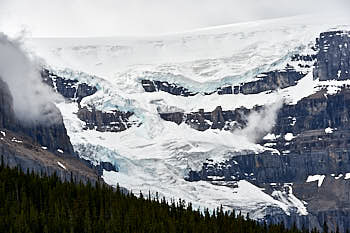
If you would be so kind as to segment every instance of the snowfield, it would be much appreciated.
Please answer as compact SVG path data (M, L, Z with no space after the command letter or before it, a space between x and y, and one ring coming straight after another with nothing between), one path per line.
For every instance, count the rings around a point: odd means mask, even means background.
M307 54L313 53L311 47L320 33L342 24L342 19L327 24L320 19L310 16L303 16L222 26L178 34L147 38L86 38L64 39L32 39L26 42L27 47L41 57L57 74L70 79L75 79L96 86L99 90L93 95L82 100L82 106L93 105L99 110L108 111L114 110L131 111L135 113L131 120L135 122L134 126L120 133L100 132L93 130L83 130L84 124L75 114L78 110L77 103L63 102L57 104L63 115L65 124L74 147L83 157L97 164L101 161L110 162L118 167L119 172L103 172L103 178L108 184L115 185L119 184L135 193L151 191L167 198L179 198L191 202L198 207L216 208L221 204L227 209L235 208L255 218L264 218L267 208L274 207L288 214L296 207L298 214L308 214L305 205L293 195L291 186L288 193L275 193L271 196L267 195L261 189L246 181L239 181L236 188L214 185L208 182L188 182L183 179L190 169L199 170L205 159L224 160L243 150L258 153L269 149L254 143L252 132L244 129L233 132L210 130L201 133L184 124L179 126L174 123L164 121L159 117L158 110L166 112L175 109L186 112L197 111L201 108L211 112L219 105L225 110L232 110L241 106L251 108L256 105L275 105L284 101L293 104L323 87L328 88L328 94L334 94L342 84L331 82L321 82L313 79L311 69L302 69L303 72L310 72L295 86L280 90L252 95L198 95L190 97L175 96L164 92L145 93L140 83L141 79L159 80L178 84L192 91L207 92L227 84L236 84L253 80L260 73L285 67L287 63L294 65L290 59L294 53ZM274 114L267 119L256 118L250 123L262 130L266 136L274 123Z

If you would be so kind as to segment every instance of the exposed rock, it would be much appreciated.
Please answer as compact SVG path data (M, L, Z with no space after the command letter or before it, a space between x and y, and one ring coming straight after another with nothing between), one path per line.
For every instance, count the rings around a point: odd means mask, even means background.
M76 80L67 79L60 77L46 69L44 69L41 73L44 82L51 86L54 90L61 94L65 98L73 101L77 101L79 109L77 114L78 118L86 123L86 129L95 129L101 132L120 132L125 130L131 127L134 123L128 119L134 114L131 112L124 112L115 110L110 112L104 112L97 110L93 107L90 111L86 106L82 108L80 104L81 100L86 97L94 94L97 92L97 88L89 85L85 83L80 82Z
M222 110L221 106L219 106L212 112L211 117L211 119L213 123L212 125L212 129L222 129L224 127L225 123L225 119L224 119Z
M227 87L222 87L217 90L217 92L219 95L232 94L239 94L239 91L233 92L233 87L231 86L225 86Z
M246 95L251 94L257 94L262 92L275 90L279 89L283 89L288 87L295 86L299 80L303 78L306 74L299 72L295 71L292 67L287 66L285 70L267 72L261 74L256 78L257 80L241 84L237 86L231 87L233 86L228 86L218 89L218 95L231 94L242 94Z
M18 134L5 129L0 130L5 133L5 136L2 135L0 139L0 156L6 165L13 167L20 167L24 172L31 171L40 174L52 175L55 173L64 181L68 181L72 180L78 182L82 181L85 184L88 180L94 184L96 181L100 181L96 170L85 165L86 164L79 159L73 156L65 154L58 156L54 154L44 147L36 143L30 138L21 134Z
M146 92L150 92L163 91L169 93L173 95L186 96L184 97L193 96L199 93L193 93L189 91L189 90L185 88L180 86L180 87L174 84L173 84L166 82L156 81L146 80L142 80L141 83L143 87Z
M97 92L97 88L93 86L89 86L88 84L79 82L78 80L73 80L67 79L60 77L46 69L43 69L41 73L42 79L43 77L44 82L53 88L64 97L68 99L75 100L79 102L84 98L88 96L90 96L96 93Z
M242 180L247 180L264 189L268 192L267 184L274 183L279 184L292 183L294 195L308 203L309 216L299 216L295 214L291 216L280 214L267 216L266 221L275 223L283 220L290 227L295 221L298 227L321 227L326 219L330 229L336 230L337 225L342 232L349 227L348 218L350 211L350 180L336 179L329 174L345 174L350 172L350 128L349 124L350 100L350 90L344 86L337 94L329 95L323 90L301 100L295 105L283 105L278 114L277 120L271 138L261 139L261 144L276 150L257 154L253 153L241 155L232 153L231 159L220 163L214 163L210 160L203 164L201 171L190 171L186 179L190 181L196 181L203 180L211 182L220 180L226 182ZM314 183L305 183L308 175L327 175L321 187Z
M283 89L291 86L295 86L299 80L307 75L301 72L298 72L291 68L286 67L286 70L280 71L273 71L261 74L258 80L242 84L239 87L239 93L246 94L244 95L251 94L257 94L263 92L272 90Z
M210 112L205 112L200 108L198 112L184 113L180 112L168 113L160 113L161 118L167 121L171 121L180 124L184 122L189 125L193 128L200 131L204 131L208 129L214 129L233 130L239 128L241 128L245 126L247 122L246 116L252 111L243 107L233 110L223 111L220 105L214 111ZM257 107L252 110L257 110L261 107Z
M322 174L335 174L346 173L350 171L350 158L349 160L350 151L338 149L340 150L312 152L300 154L291 153L280 155L275 153L267 152L259 154L237 155L233 155L231 159L221 163L213 163L209 160L205 163L204 163L200 172L196 172L192 171L188 179L189 181L196 181L200 180L213 181L212 177L224 177L224 181L230 181L247 180L256 184L273 183L303 183L309 175Z
M115 110L110 112L104 112L97 110L93 107L90 111L86 106L79 109L77 114L78 118L86 123L86 129L96 129L97 131L104 132L108 131L109 132L120 132L129 128L134 124L128 119L134 114L131 112L123 112Z
M317 41L316 45L318 50L316 66L314 70L314 78L318 78L322 81L327 80L346 80L350 78L350 51L349 47L350 39L349 32L339 31L333 31L321 33L320 37Z
M295 71L291 66L287 66L285 70L273 71L260 74L255 80L251 82L243 83L237 86L225 86L217 89L216 91L208 93L206 92L201 94L210 95L216 93L220 95L231 94L255 94L263 92L286 88L292 86L296 85L299 80L303 78L307 74ZM152 92L163 91L173 95L186 96L184 97L193 96L200 93L198 92L191 92L185 88L172 83L158 81L142 80L141 83L143 87L146 92Z
M294 214L290 216L283 215L273 216L268 216L266 219L268 223L276 223L282 221L291 227L295 223L300 228L304 227L310 229L315 227L321 231L325 221L331 231L335 232L338 227L339 232L346 232L350 227L349 217L350 217L349 199L350 187L350 180L343 178L345 177L326 175L320 187L317 181L307 183L307 182L292 185L293 194L307 203L308 212L308 216L301 216ZM266 190L271 189L267 186L265 186Z
M5 128L28 136L32 138L35 142L47 147L51 152L58 154L57 150L61 150L65 153L73 155L74 153L72 146L65 127L63 121L62 117L59 110L54 106L52 107L57 113L60 120L57 122L50 124L46 124L45 122L39 123L35 125L28 125L21 122L17 119L14 113L13 108L13 100L10 92L8 88L7 84L0 79L0 128Z
M104 175L103 174L104 169L106 171L110 171L119 172L119 169L111 163L109 162L100 162L100 164L95 166L94 166L97 170L98 171L98 175L100 176Z
M175 112L173 113L160 113L161 118L167 121L170 121L175 123L179 125L185 120L184 117L184 113L182 112Z

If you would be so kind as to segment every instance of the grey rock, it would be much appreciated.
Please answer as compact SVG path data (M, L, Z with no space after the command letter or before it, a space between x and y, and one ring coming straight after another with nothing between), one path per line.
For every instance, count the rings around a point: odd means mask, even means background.
M96 129L97 131L104 132L108 131L109 132L118 132L125 131L133 125L128 119L134 114L131 112L123 112L115 110L111 112L103 112L95 109L94 106L91 111L86 107L84 107L79 109L77 114L78 118L86 123L86 129Z
M350 78L350 50L348 46L350 45L350 37L349 32L341 31L331 31L327 32L321 33L320 37L317 41L316 46L318 50L317 59L316 65L314 71L314 78L318 78L322 81L327 80L346 80Z

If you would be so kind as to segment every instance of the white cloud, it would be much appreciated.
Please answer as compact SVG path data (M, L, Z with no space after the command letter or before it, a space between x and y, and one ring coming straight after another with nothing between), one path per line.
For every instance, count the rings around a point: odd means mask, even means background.
M17 40L11 40L5 35L0 33L0 78L7 83L13 99L13 109L18 119L22 121L22 123L34 124L39 122L48 124L55 123L61 119L59 111L53 104L53 102L61 98L53 92L47 85L43 84L39 71L39 66L35 59L30 57L21 47L21 43Z
M289 16L299 14L320 12L324 11L341 13L349 11L349 1L343 0L328 1L324 0L267 0L261 1L255 0L137 0L62 0L1 0L0 5L0 27L7 33L13 34L25 27L35 36L100 36L153 34L189 30L189 29L266 18Z

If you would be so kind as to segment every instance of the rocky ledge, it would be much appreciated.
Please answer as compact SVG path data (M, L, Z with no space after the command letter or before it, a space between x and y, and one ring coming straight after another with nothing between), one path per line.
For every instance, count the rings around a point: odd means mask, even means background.
M63 78L51 72L47 69L42 69L41 74L43 81L50 86L64 97L67 99L75 100L79 102L84 98L88 96L90 96L96 93L97 92L97 88L93 86L87 85L86 83L82 83L77 80L72 80Z
M232 184L240 180L247 180L262 188L276 199L285 201L293 195L302 201L307 208L308 215L302 216L296 213L289 215L277 213L267 215L265 221L276 223L282 221L290 226L294 223L299 227L311 228L316 227L321 229L325 221L333 232L338 228L340 233L350 228L349 220L350 212L350 125L350 89L348 84L342 86L338 85L336 92L328 93L327 89L322 89L292 105L284 104L278 113L276 124L271 132L259 141L260 144L271 149L262 153L228 154L226 161L218 162L208 159L199 171L190 171L186 179L190 181L204 180L213 183ZM331 80L350 80L350 65L349 32L333 31L320 34L315 47L316 55L300 55L292 57L294 61L306 61L315 63L313 74L315 79L322 81ZM231 115L230 119L224 117L224 113L218 107L220 125L226 125L229 121L244 124L239 115ZM175 113L163 116L163 119L175 121L178 123L185 122L188 114ZM204 120L210 121L213 119L208 117ZM207 126L200 129L211 128Z
M283 89L291 86L295 86L299 80L303 78L307 73L297 71L292 67L288 65L284 70L273 71L262 73L256 77L255 77L254 81L238 84L240 85L234 86L229 85L222 87L218 88L217 90L209 93L206 92L201 94L210 95L216 93L220 95L231 94L242 94L246 95L251 94L257 94L262 92L271 91L279 89ZM141 83L143 87L146 92L152 92L163 91L173 95L184 96L184 97L193 96L199 94L199 92L191 92L187 89L176 84L172 83L157 81L146 80L142 80Z
M77 102L79 109L77 113L78 118L86 123L85 129L94 130L92 129L102 132L120 132L126 130L131 127L134 123L129 118L134 114L131 112L124 112L116 110L108 112L104 112L99 110L96 110L94 106L87 108L89 107L83 106L82 108L80 104L83 98L93 95L97 92L97 88L77 80L69 79L64 78L57 75L47 69L43 69L41 73L44 82L53 88L57 92L63 96L66 100L73 101Z
M6 83L0 79L0 128L4 128L25 135L29 136L34 142L46 147L53 153L58 154L58 150L63 151L63 153L74 155L74 151L65 127L64 125L62 116L59 110L53 105L51 106L58 118L57 122L50 124L46 124L45 122L31 125L23 123L17 119L13 110L13 101L12 96L10 92Z
M95 109L94 107L90 110L86 106L79 109L77 115L79 119L85 122L85 129L90 129L90 130L94 129L101 132L119 132L124 131L131 127L134 123L129 118L134 114L131 112L123 112L115 110L108 112L103 112Z
M53 108L58 115L59 120L50 124L37 122L37 124L25 124L18 120L13 110L13 101L12 96L8 88L7 84L0 79L0 154L5 164L11 167L19 167L25 171L32 171L39 174L51 175L55 173L63 180L69 180L87 182L88 180L92 182L99 181L98 172L86 163L81 160L76 156L64 125L62 117L58 108Z
M205 112L204 109L201 109L197 112L185 113L181 112L165 113L160 113L160 116L163 120L170 121L180 124L184 122L189 125L193 128L200 131L204 131L210 129L232 130L246 126L247 121L246 117L252 110L242 107L234 110L228 111L223 111L220 105L211 112ZM260 109L262 107L256 107L253 111Z

